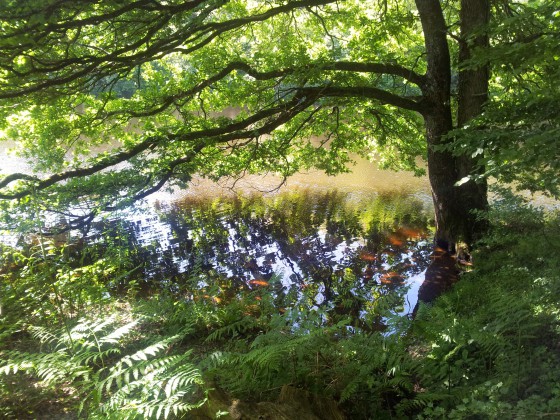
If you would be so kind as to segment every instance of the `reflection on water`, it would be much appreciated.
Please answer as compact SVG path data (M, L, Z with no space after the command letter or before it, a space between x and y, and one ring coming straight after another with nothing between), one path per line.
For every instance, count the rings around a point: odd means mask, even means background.
M335 176L330 176L319 170L311 170L307 172L300 172L291 176L282 184L282 179L271 174L246 176L239 180L225 179L217 183L195 177L186 191L178 192L175 196L187 195L191 196L208 195L209 191L220 193L233 189L237 191L250 191L265 192L273 190L281 186L278 191L285 192L300 189L308 189L325 191L335 189L339 191L355 194L389 193L400 192L414 195L427 203L431 203L431 193L428 178L415 176L410 172L398 172L379 169L377 164L358 156L354 156L355 164L349 167L350 172L339 174Z
M273 190L282 180L271 175L247 177L236 184L236 193L224 194L224 188L232 187L232 182L214 183L195 177L188 190L168 195L161 193L151 196L151 203L159 199L158 212L130 213L117 222L96 222L98 235L91 232L91 239L100 243L111 236L98 233L106 229L124 231L128 246L137 253L138 264L145 263L143 289L146 294L163 287L174 293L183 292L187 278L198 272L201 296L224 303L244 293L268 293L277 296L278 307L285 306L307 299L307 304L329 310L333 315L346 313L363 320L371 307L385 302L397 311L409 312L415 303L417 287L428 262L429 245L426 239L428 220L424 207L429 207L431 201L427 178L414 178L411 174L382 171L366 160L357 158L351 173L330 177L318 172L295 175L280 189L280 193L267 198L236 196L238 191ZM7 155L7 143L1 143L0 156L6 158L1 173L28 172L30 168L20 159ZM390 196L396 191L412 195L416 200ZM412 285L407 305L403 285ZM4 244L9 239L16 243L18 238L3 237ZM307 188L314 191L301 193L297 188ZM116 289L125 290L126 284L119 284Z
M139 249L139 259L145 262L143 293L152 293L163 287L172 293L183 294L193 276L197 276L197 290L188 290L189 296L208 299L218 304L224 304L247 293L266 293L274 295L279 309L300 302L325 310L334 318L348 314L363 328L375 329L380 327L379 306L389 305L394 312L410 312L415 302L406 302L406 285L418 282L429 261L430 243L426 240L429 218L420 201L400 195L371 195L357 200L344 193L303 191L266 198L261 196L222 198L186 198L169 206L159 207L159 215L130 216L119 224L127 233L131 245Z
M429 203L431 199L430 189L427 177L415 177L409 172L397 172L386 170L380 170L376 164L358 156L354 156L355 164L349 168L351 172L340 174L336 176L329 176L318 170L293 174L283 185L281 178L272 174L262 175L248 175L239 180L225 179L219 182L213 182L194 175L188 189L175 191L171 194L161 191L148 197L151 202L157 200L167 202L186 196L218 196L233 190L237 192L257 191L264 192L274 190L281 185L280 192L288 192L295 189L308 188L316 190L329 190L336 189L341 191L360 194L383 193L398 191L414 194L421 199ZM20 157L9 151L17 146L14 142L0 142L0 159L3 163L0 169L0 177L16 172L31 173L31 167ZM106 146L95 149L101 152L112 146Z

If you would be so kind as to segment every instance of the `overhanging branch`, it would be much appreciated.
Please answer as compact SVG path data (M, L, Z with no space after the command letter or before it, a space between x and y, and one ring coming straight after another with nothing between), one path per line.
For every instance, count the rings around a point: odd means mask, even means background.
M195 96L213 84L227 77L235 71L241 71L259 81L265 81L279 78L298 73L303 74L310 72L315 73L333 71L384 74L401 77L410 82L422 87L424 82L424 76L416 73L412 70L400 65L376 63L348 62L350 61L312 63L308 65L295 68L285 68L268 71L260 71L246 62L236 61L228 64L223 69L189 89L177 94L162 98L156 107L142 111L133 111L121 110L108 113L104 117L126 114L131 117L142 117L155 115L165 110L178 101ZM400 101L400 105L388 101L390 94L399 99L399 96L373 87L368 87L368 92L371 96L376 89L378 99L385 101L381 97L387 97L386 103L420 112L412 102L417 103L411 99ZM348 90L349 96L357 96L356 93L352 93Z
M309 87L298 89L303 94L315 95L325 97L343 97L347 98L352 97L358 97L374 99L384 104L392 105L397 107L422 113L424 110L422 103L411 99L394 94L384 90L373 87L365 86L339 87L333 86L329 86L325 87Z
M55 174L42 180L38 178L22 174L11 174L0 181L0 189L15 181L20 180L31 181L33 185L22 190L0 194L0 199L19 199L33 194L70 179L86 177L97 173L138 156L149 149L150 153L154 153L156 148L166 142L193 142L195 150L200 150L207 145L223 143L235 140L252 138L270 133L281 125L289 121L295 116L314 103L318 96L310 92L305 95L294 95L290 101L282 105L260 111L240 121L234 122L225 126L190 132L169 134L158 137L150 137L133 147L102 159L90 166ZM262 123L259 127L254 125L258 123ZM179 162L172 167L178 166Z
M204 3L200 1L184 2L181 6L166 8L164 13L155 8L156 15L151 19L143 19L144 32L136 37L116 44L112 50L102 55L91 55L79 50L68 51L78 40L70 40L65 36L68 30L75 28L75 24L68 20L61 25L36 28L32 25L22 25L34 34L34 40L32 44L18 42L12 43L5 41L11 37L17 37L21 35L18 30L3 35L4 41L0 49L0 67L6 72L9 83L0 88L0 99L16 98L45 90L62 86L69 88L72 83L83 87L93 80L99 80L106 76L124 73L143 63L159 59L174 52L190 53L199 49L221 35L251 23L264 21L274 16L300 8L329 4L337 0L296 0L253 15L220 22L205 22L212 12L223 6L223 3L210 3L208 7L191 19L179 15L193 11L197 5ZM83 24L91 26L117 18L124 19L125 12L131 12L129 6L111 13L82 20ZM179 21L188 20L188 24L174 28L173 32L166 31L168 24L174 16ZM22 71L14 65L19 57L30 60L31 65ZM58 43L66 49L62 56L53 58L52 46ZM140 1L132 4L144 12L149 9L144 1ZM42 48L46 48L48 52L43 58L40 53ZM30 49L35 50L34 54L27 54Z

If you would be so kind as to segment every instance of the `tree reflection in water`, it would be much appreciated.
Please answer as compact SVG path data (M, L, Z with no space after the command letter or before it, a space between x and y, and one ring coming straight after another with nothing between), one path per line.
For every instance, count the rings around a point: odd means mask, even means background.
M430 213L418 200L402 195L377 195L358 199L344 193L300 191L267 198L256 196L217 199L189 197L175 203L170 208L158 208L158 216L126 222L132 243L141 249L138 257L146 263L144 277L148 280L143 291L150 294L161 288L194 299L209 299L219 305L252 293L257 301L262 294L272 295L279 311L289 306L305 304L323 310L333 323L342 316L350 315L356 326L369 329L382 329L380 313L403 311L407 279L424 271L428 265L431 243L427 239Z

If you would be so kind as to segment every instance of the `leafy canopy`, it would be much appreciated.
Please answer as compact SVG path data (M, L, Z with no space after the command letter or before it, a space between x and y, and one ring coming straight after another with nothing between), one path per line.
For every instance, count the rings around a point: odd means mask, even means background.
M477 49L467 66L475 67L487 63L492 65L494 74L492 80L490 100L482 114L467 126L453 133L457 140L449 146L458 153L467 153L480 158L479 163L483 170L481 176L493 176L504 182L513 183L520 189L543 192L558 199L560 195L560 144L557 139L560 132L560 88L557 82L560 77L560 11L555 1L529 1L506 10L506 18L491 23L492 44L489 49Z
M91 3L54 1L46 2L7 2L0 10L3 34L1 41L0 104L2 138L16 141L19 152L33 163L34 174L13 174L0 180L0 198L26 200L31 194L40 197L53 211L86 202L90 205L75 222L84 222L94 209L110 210L137 200L169 183L182 185L195 172L211 178L267 170L288 176L299 169L314 166L333 174L344 170L352 151L367 155L383 151L383 162L394 167L414 168L414 157L423 153L418 98L420 92L423 45L415 13L410 4L384 8L373 2L319 0L283 1L140 1Z
M399 169L416 169L415 158L426 153L422 133L422 114L426 112L426 55L418 13L412 1L305 0L245 1L195 0L102 2L53 0L6 2L0 7L0 139L15 141L17 151L32 163L32 173L5 174L0 180L0 199L19 199L18 205L31 211L30 196L51 211L68 213L72 227L87 223L100 211L121 208L167 185L184 186L195 173L211 178L267 171L289 176L301 168L317 167L331 174L345 171L353 152L379 157L383 165ZM492 100L481 117L457 133L452 148L459 154L467 153L478 158L487 169L485 174L558 196L557 157L558 105L558 13L552 1L535 1L494 8L495 20L486 30L491 38L491 49L479 49L468 64L474 67L489 63L493 68ZM456 35L459 5L451 1L444 9L452 51L456 51L460 35ZM5 210L14 204L1 202Z

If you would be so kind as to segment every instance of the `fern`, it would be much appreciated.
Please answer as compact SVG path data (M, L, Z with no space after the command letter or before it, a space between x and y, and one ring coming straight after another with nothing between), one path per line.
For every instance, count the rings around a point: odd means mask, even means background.
M45 327L29 327L30 333L43 344L43 351L36 353L8 351L2 353L3 360L0 365L0 375L8 376L23 372L35 376L45 387L53 387L63 384L71 384L84 397L79 410L92 418L137 418L138 416L161 419L187 411L204 403L195 397L202 383L200 371L190 362L191 351L167 354L186 332L163 339L119 358L114 358L127 350L126 340L135 330L139 323L135 321L120 325L114 316L103 320L82 320L69 331L62 329L52 331Z
M208 336L205 340L209 342L214 341L220 341L226 336L233 338L243 334L247 331L253 329L257 324L256 319L250 316L246 316L241 319L232 323L226 325L222 327L218 328L210 334Z
M96 390L96 395L106 394L111 396L92 414L102 419L117 413L123 418L135 418L139 415L149 418L166 418L172 413L176 415L180 412L184 412L201 405L205 402L189 403L187 398L194 395L198 385L202 384L201 374L195 366L189 362L190 352L179 355L150 359L166 348L162 343L158 343L121 360L109 370L109 376L99 384Z

